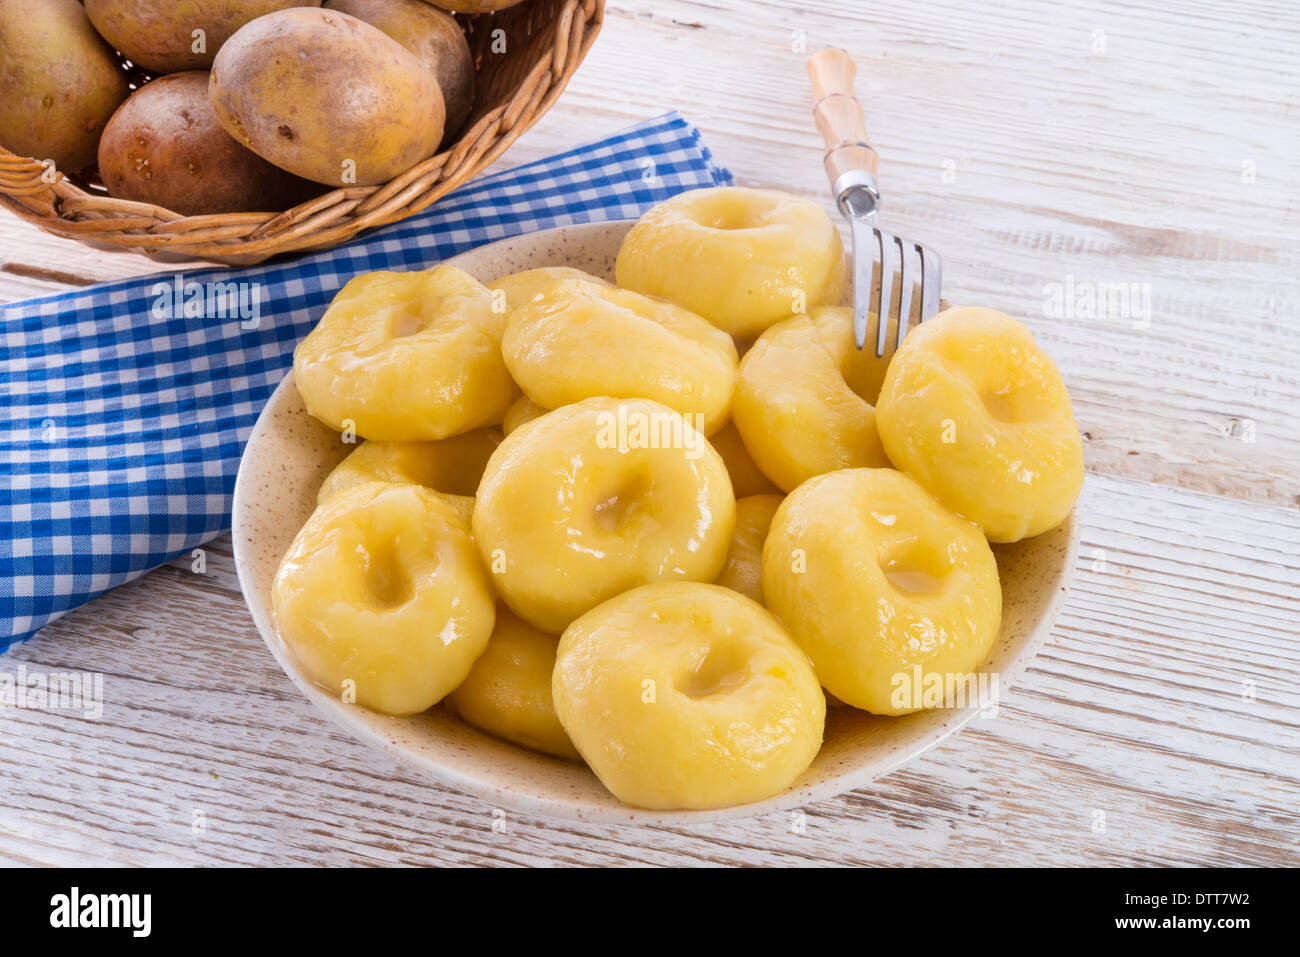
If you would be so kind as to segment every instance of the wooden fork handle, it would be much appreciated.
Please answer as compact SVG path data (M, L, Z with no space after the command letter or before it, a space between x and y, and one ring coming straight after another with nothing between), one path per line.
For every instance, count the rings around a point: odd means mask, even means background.
M857 69L850 55L841 49L825 48L812 55L808 60L807 69L812 83L814 103L813 111L816 124L826 146L824 165L832 188L845 172L863 170L875 177L879 158L869 143L863 110L852 89Z

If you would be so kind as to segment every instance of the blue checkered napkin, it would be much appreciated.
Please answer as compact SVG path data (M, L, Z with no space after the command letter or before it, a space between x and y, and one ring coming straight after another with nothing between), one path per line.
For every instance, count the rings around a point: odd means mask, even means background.
M228 530L234 480L243 446L266 399L291 365L293 346L312 328L337 290L353 275L371 270L424 268L478 245L530 231L578 222L635 218L651 205L686 189L730 183L730 173L714 164L697 131L676 114L668 114L587 146L470 183L420 214L338 248L286 262L245 269L197 269L184 272L179 297L172 273L122 281L0 307L0 401L6 406L0 446L0 652L64 613ZM218 290L211 309L193 300L194 290L225 282L238 283L244 299ZM261 320L253 322L255 293Z

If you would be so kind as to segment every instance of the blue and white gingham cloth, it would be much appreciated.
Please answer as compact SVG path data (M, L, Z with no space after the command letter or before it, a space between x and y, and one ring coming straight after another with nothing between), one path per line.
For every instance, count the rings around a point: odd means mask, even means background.
M260 321L254 329L238 318L189 318L158 303L175 274L140 277L0 307L0 401L5 407L0 442L0 653L66 612L228 530L234 481L242 449L263 404L291 365L293 348L320 318L333 295L354 275L377 269L422 269L475 246L518 234L578 222L635 218L650 206L683 190L730 183L730 173L714 164L697 131L676 114L669 114L595 143L468 184L424 212L332 250L255 268L184 270L185 284L259 283Z

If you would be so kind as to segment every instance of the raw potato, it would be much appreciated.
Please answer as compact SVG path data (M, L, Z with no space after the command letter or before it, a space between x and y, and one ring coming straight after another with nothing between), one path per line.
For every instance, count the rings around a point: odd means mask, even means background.
M445 141L454 136L468 118L473 104L474 82L474 63L465 34L453 17L422 0L326 0L324 6L356 17L378 28L410 50L435 75L446 105Z
M321 187L293 176L240 145L222 129L208 99L208 72L191 71L158 78L139 89L115 113L105 129L99 145L99 173L112 197L154 204L183 215L197 215L284 209L296 204Z
M39 160L52 159L61 172L78 173L95 161L97 144L101 130L129 92L126 78L112 51L95 32L83 8L74 0L0 0L0 146L19 156L29 156Z
M523 0L429 0L429 2L445 10L461 13L489 13L506 9L517 5Z
M270 14L243 27L221 49L212 68L210 93L212 104L227 132L266 159L298 175L333 186L384 184L433 154L442 138L446 111L437 80L410 51L375 27L340 12L298 7Z
M222 45L241 27L259 16L292 7L319 6L320 0L138 0L85 0L86 11L98 32L131 61L155 73L162 73L209 68ZM201 39L193 35L197 29L203 31Z

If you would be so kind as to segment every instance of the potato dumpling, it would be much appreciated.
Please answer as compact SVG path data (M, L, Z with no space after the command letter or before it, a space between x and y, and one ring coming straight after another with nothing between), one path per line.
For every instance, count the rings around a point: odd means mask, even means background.
M845 277L843 248L836 226L817 203L781 192L737 187L720 187L684 192L650 209L626 235L616 259L617 285L645 294L662 297L698 314L735 337L751 337L781 319L820 304L838 305L844 297Z
M342 432L350 421L358 434L369 439L410 442L440 440L477 427L498 424L517 393L499 350L506 316L493 311L491 292L462 270L446 265L427 270L408 272L374 272L355 277L338 293L318 325L295 349L294 379L311 415Z
M776 512L763 550L762 575L763 598L809 656L824 688L845 703L877 714L896 715L919 709L911 701L895 697L902 682L911 682L918 666L925 682L932 673L948 677L972 673L988 657L1001 625L1001 589L995 557L977 527L947 511L913 480L893 469L848 469L817 476L793 491Z
M759 467L779 487L788 492L812 476L843 468L889 466L877 432L875 402L889 360L876 358L872 349L858 350L854 347L851 309L824 306L777 323L761 335L741 361L732 416L746 447Z
M502 430L505 435L509 435L521 426L546 414L549 410L538 405L526 396L520 396L506 411L502 425Z
M341 492L318 507L295 538L281 563L272 584L272 601L278 632L307 675L324 687L376 712L405 716L427 710L462 682L485 647L494 626L494 603L488 578L465 522L454 506L435 493L415 485L368 483Z
M317 499L320 503L344 490L369 481L417 484L441 492L459 496L474 496L488 459L501 441L501 433L494 429L480 428L436 442L397 442L367 441L362 443L331 471L319 489Z
M777 494L751 495L737 499L737 516L732 540L723 570L715 583L734 590L758 602L763 603L761 572L763 546L773 517L782 500L782 496Z
M531 300L542 291L563 280L583 280L604 285L611 285L605 281L576 268L560 266L556 267L541 267L504 276L487 284L489 289L504 296L506 310L510 311Z
M577 616L626 589L662 579L714 580L723 567L735 523L735 501L724 464L705 438L678 413L652 400L599 397L559 408L508 435L489 461L479 489L473 520L474 537L495 580L498 593L517 615L544 631L559 633Z
M605 786L625 804L654 809L702 809L735 806L762 800L784 791L805 771L821 747L826 703L807 659L776 620L757 603L722 586L684 582L650 584L614 597L576 620L561 636L553 679L553 696L558 717L579 751Z
M877 423L886 453L898 468L908 473L949 509L981 526L991 542L1013 542L1043 533L1059 525L1068 515L1081 490L1084 475L1082 445L1067 389L1057 368L1023 324L993 309L952 307L911 331L890 365L877 405Z
M559 722L552 700L552 677L559 637L536 629L514 615L503 605L498 605L495 628L484 652L474 664L465 680L446 699L447 707L469 724L504 740L545 753L573 760L582 760Z
M754 462L733 422L729 422L725 427L710 436L710 442L722 458L731 478L736 498L779 492L778 488L762 472Z
M594 396L651 398L689 417L707 435L726 422L734 387L738 359L733 340L703 319L672 304L587 280L563 280L547 286L511 311L501 343L506 365L525 394L537 404L553 409Z

